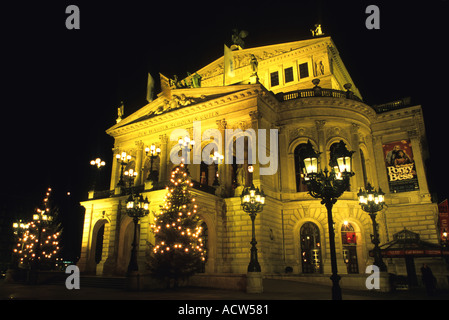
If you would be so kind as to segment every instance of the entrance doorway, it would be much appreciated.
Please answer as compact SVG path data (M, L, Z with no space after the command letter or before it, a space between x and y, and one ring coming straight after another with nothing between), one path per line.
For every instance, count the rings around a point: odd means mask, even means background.
M301 227L300 232L301 253L302 269L302 273L322 273L321 245L319 229L315 224L311 222L307 222Z
M341 236L343 248L343 257L345 262L347 266L347 270L348 274L358 274L359 272L357 254L357 236L353 226L350 222L345 221L342 226L341 231Z

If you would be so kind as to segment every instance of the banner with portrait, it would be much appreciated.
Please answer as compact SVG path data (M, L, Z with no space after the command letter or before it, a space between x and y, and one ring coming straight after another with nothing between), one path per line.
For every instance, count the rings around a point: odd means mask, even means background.
M383 145L384 157L387 171L387 175L390 189L390 192L405 192L417 190L419 189L418 181L411 143L409 140L399 140L401 141L391 142Z

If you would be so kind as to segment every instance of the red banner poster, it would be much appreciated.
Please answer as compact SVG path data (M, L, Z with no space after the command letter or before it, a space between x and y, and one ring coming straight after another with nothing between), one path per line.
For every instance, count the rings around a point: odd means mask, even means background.
M384 157L386 166L390 192L404 192L418 190L419 188L415 165L412 148L411 144L409 140L402 140L400 141L391 142L383 145Z

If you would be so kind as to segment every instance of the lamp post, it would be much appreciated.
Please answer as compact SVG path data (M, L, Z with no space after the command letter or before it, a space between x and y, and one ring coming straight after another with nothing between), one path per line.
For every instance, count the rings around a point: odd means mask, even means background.
M131 155L129 155L125 152L120 153L122 154L118 154L117 153L116 158L121 167L120 179L117 185L120 186L125 186L125 183L123 179L124 171L124 167L128 164L131 159Z
M314 150L310 140L303 151L301 158L302 163L304 180L308 187L309 193L312 197L321 199L321 204L324 204L327 210L330 249L332 274L330 278L332 281L332 300L342 300L341 289L339 283L340 277L338 273L336 256L334 224L332 214L332 209L337 200L350 185L350 177L354 175L351 169L353 151L348 151L343 141L340 141L334 151L333 157L330 160L331 171L328 171L327 167L323 170L318 171L318 165L319 153Z
M90 165L95 166L96 166L98 170L97 171L96 177L93 183L92 190L95 190L96 183L98 179L99 175L99 173L102 167L106 165L105 161L104 161L99 158L94 159L96 160L91 160Z
M134 183L134 179L137 177L137 172L132 169L130 169L124 172L124 176L128 179L129 188L132 188ZM126 183L125 184L126 186Z
M157 182L157 176L154 172L153 174L153 161L158 157L161 152L161 149L153 144L149 147L146 147L145 150L146 156L149 156L150 160L150 170L147 180L150 180L154 182Z
M215 164L215 175L214 179L213 186L219 186L219 182L218 177L219 179L218 166L220 164L222 164L224 157L224 156L219 153L220 152L215 151L213 156L212 154L211 157L213 160Z
M378 225L376 219L377 212L382 210L385 203L384 198L384 194L380 188L378 191L376 190L368 183L365 191L361 189L357 195L359 199L359 203L363 211L367 212L370 216L372 220L373 226L373 235L371 235L371 241L374 245L373 253L374 255L374 265L378 266L380 271L387 271L387 267L383 261L381 253L379 246L380 240L379 241Z
M130 261L128 267L128 275L138 271L137 256L137 227L139 219L149 214L149 202L147 196L144 201L142 194L141 196L138 192L137 194L131 193L128 198L126 204L126 211L129 217L133 218L134 226L134 232L132 246L131 256Z
M190 140L190 138L186 136L187 137L181 138L179 139L178 143L182 151L183 156L185 151L186 158L183 157L186 169L187 172L187 166L188 162L187 159L189 159L189 153L190 151L193 147L195 143L195 141L194 140Z
M261 268L257 256L257 250L256 246L257 242L255 236L255 220L257 213L262 211L265 203L265 196L263 191L259 191L259 188L255 188L253 183L250 188L245 188L241 195L241 204L244 211L249 214L252 222L252 238L250 243L251 245L251 255L250 262L248 266L248 272L261 272Z

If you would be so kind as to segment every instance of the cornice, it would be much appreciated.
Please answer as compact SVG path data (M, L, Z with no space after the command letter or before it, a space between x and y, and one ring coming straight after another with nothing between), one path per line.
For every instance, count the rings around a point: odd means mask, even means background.
M249 99L255 98L261 94L262 90L260 85L254 85L250 86L246 86L241 91L237 91L221 97L208 101L186 106L148 119L120 126L115 126L109 129L107 133L115 138L126 134L138 132L139 137L158 132L162 132L168 129L182 127L193 122L226 115L223 111L222 107L232 103Z

